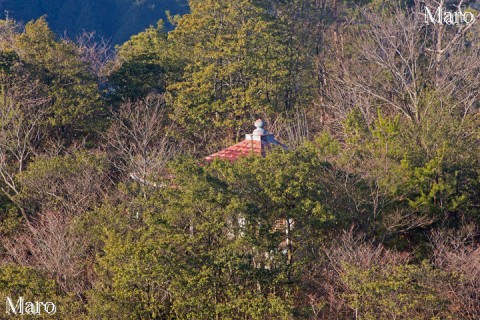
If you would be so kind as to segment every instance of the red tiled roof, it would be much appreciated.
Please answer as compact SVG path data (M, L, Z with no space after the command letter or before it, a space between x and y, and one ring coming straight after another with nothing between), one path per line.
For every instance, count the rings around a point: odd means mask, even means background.
M225 159L232 161L236 160L240 157L247 156L252 154L261 156L265 156L267 150L271 148L272 145L278 145L284 148L287 148L276 141L272 134L270 134L265 130L263 128L264 122L260 119L255 122L256 130L251 134L246 134L245 140L232 146L206 157L206 160L210 162L211 161L216 158Z
M241 142L218 152L206 157L206 161L211 161L215 158L226 159L233 161L237 160L239 157L246 156L253 154L260 155L264 155L263 146L261 141L249 140L245 140Z

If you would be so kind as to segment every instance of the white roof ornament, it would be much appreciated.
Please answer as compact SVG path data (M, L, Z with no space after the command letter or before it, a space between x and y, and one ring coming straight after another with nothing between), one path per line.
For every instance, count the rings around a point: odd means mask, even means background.
M265 124L263 120L261 119L257 119L254 124L256 128L253 132L253 135L265 135L269 133L263 128Z
M287 148L278 142L271 133L264 129L265 122L261 119L257 119L254 124L256 128L251 135L246 133L245 140L211 155L205 158L209 162L216 158L227 159L233 161L237 160L239 157L246 156L253 153L261 156L265 156L267 151L271 149L275 144L285 149Z

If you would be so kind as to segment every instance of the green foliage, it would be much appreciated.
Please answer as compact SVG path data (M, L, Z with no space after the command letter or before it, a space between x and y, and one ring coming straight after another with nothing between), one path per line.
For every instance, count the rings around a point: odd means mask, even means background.
M100 154L91 154L85 151L78 151L70 155L49 157L40 157L33 160L29 165L27 170L17 175L17 179L22 187L20 194L16 196L17 200L22 203L24 207L34 211L40 209L55 210L67 210L82 211L93 208L100 197L104 182L106 178L105 171L107 167L106 159Z
M80 60L75 47L72 43L58 40L47 24L44 17L26 24L24 33L18 35L15 45L22 60L29 65L32 77L45 85L45 97L49 102L47 113L49 125L60 128L64 131L68 128L72 130L92 130L92 117L101 110L101 105L99 92L95 77L88 70L87 64Z
M302 229L302 223L309 227L327 225L342 217L339 211L336 217L327 203L329 182L327 177L330 169L329 165L321 161L312 148L304 147L292 152L286 152L279 149L268 155L266 159L256 158L245 160L239 160L235 167L238 172L232 179L232 183L237 184L242 183L245 189L248 185L257 187L253 196L263 199L260 210L265 210L262 216L268 216L269 212L276 212L272 219L289 218L296 220L295 232L301 233L305 236L305 229ZM233 182L234 178L243 182Z
M116 209L107 208L100 210L98 216L127 213L124 227L107 228L99 232L103 250L98 259L97 272L102 276L92 292L92 314L108 316L113 314L123 318L135 318L176 317L181 319L198 318L221 318L276 319L288 318L292 311L292 305L288 298L296 289L290 265L301 256L286 257L281 244L285 237L284 231L275 227L283 219L296 219L290 235L295 243L314 241L320 230L326 230L335 218L330 210L323 184L328 180L321 175L328 168L318 158L313 150L304 149L290 153L279 150L266 158L247 158L236 163L218 162L202 166L190 161L182 161L175 165L173 188L164 188L146 198L138 198L127 208L121 206ZM288 249L293 256L294 249Z
M398 265L376 266L366 269L348 265L343 266L346 270L341 279L347 287L344 297L359 319L443 319L446 305L440 293L431 288L431 283L438 281L440 273L436 271L426 262L421 265Z
M344 130L347 135L348 139L347 141L352 144L360 143L365 139L368 134L369 129L368 124L365 120L365 118L362 114L359 108L354 108L348 113L346 118L344 122Z
M114 99L128 100L140 98L154 92L161 93L165 91L167 81L169 77L174 70L175 62L171 58L171 52L167 38L167 34L164 29L162 21L159 21L157 28L152 26L141 33L131 37L131 39L118 48L118 52L119 66L115 67L109 78L110 84L113 88Z
M287 51L282 34L284 26L269 13L268 5L257 1L245 0L233 2L229 1L207 0L209 1L190 1L191 12L179 19L175 30L170 33L169 37L175 44L175 48L187 58L188 63L182 80L168 87L170 99L175 108L175 118L198 143L203 143L197 138L203 135L202 131L207 129L211 131L219 127L233 138L238 138L236 129L245 128L255 114L264 112L281 111L288 107L284 99L288 76Z
M12 206L7 204L6 206L2 206L0 202L0 235L4 237L10 237L14 235L21 228L22 224L22 220L17 208L12 208Z
M18 298L23 297L25 301L31 301L52 302L56 305L57 311L55 315L29 316L25 315L21 318L31 319L44 318L59 319L70 318L74 317L78 319L83 319L82 314L83 311L81 301L75 295L60 295L57 284L43 272L29 267L8 264L4 265L0 269L0 300L5 301L9 296L15 304Z
M456 43L472 41L467 34L440 55L445 63L429 59L431 42L448 45L436 38L428 39L419 52L417 34L412 26L403 30L397 21L407 21L404 1L398 9L394 1L238 0L190 0L191 13L169 19L177 27L169 33L161 20L116 48L115 57L104 64L102 47L88 42L83 46L58 38L43 18L27 23L23 29L12 20L0 21L0 190L0 296L23 295L34 300L54 301L62 308L58 318L123 319L448 319L450 314L461 314L451 301L466 301L471 316L477 314L478 272L459 268L479 259L475 231L451 245L439 242L436 229L454 229L467 222L477 227L480 220L479 119L477 112L478 67L452 72L462 62L446 55L467 58L475 44L457 48ZM249 131L252 118L267 117L280 141L297 143L296 149L272 148L262 157L251 155L231 161L198 161L187 156L207 154ZM67 0L64 8L56 1L45 2L43 7L65 18L72 9L81 17L106 8L130 8L118 18L128 28L136 23L141 8L161 6L156 0L84 2ZM391 35L400 30L414 41L406 45ZM410 251L406 254L383 249L382 245ZM457 35L444 28L441 32L456 39ZM107 133L95 135L111 124ZM366 234L358 241L355 234Z
M289 304L278 296L282 293L281 268L265 269L268 260L262 263L264 246L264 241L273 249L276 242L268 230L264 228L260 231L273 239L255 239L255 235L246 230L241 232L238 222L239 214L246 209L239 197L228 190L225 184L192 162L180 163L175 171L175 188L166 188L145 201L142 197L134 200L129 208L119 208L112 212L127 211L129 218L124 223L130 224L130 228L107 228L101 231L103 253L98 257L97 271L101 278L92 292L92 315L108 318L114 315L123 318L177 318L181 319L200 318L236 318L242 314L249 319L284 318L289 314ZM98 213L111 215L112 210L106 208ZM244 231L244 237L234 237L240 233ZM282 257L277 253L272 253L272 259L277 256ZM253 232L259 229L249 225Z
M377 182L387 197L392 200L394 205L384 206L385 216L389 216L390 209L397 213L401 210L424 217L425 227L430 223L441 220L456 226L458 214L468 219L478 219L475 207L479 199L477 191L478 179L477 158L478 147L474 132L478 118L473 115L460 115L439 106L433 105L423 113L422 123L416 124L396 116L386 116L379 112L377 117L371 125L366 125L361 114L355 109L348 115L345 125L347 147L337 159L342 166L346 166ZM416 224L412 221L412 226Z
M123 319L164 319L169 318L170 306L170 294L168 290L168 276L173 270L169 270L167 262L168 256L162 247L162 243L166 240L157 240L146 230L140 230L145 233L132 231L120 234L115 231L106 231L104 239L103 253L99 260L97 271L98 275L105 280L108 287L98 286L91 294L92 303L89 312L95 318L109 319L113 316Z
M2 76L5 76L5 72L6 74L10 73L15 62L18 61L18 56L15 52L7 51L1 51L0 54L0 69L2 73Z
M339 142L331 135L327 132L322 132L320 135L315 138L314 143L314 148L319 151L319 156L322 157L332 157L337 156L340 152L341 146Z
M15 265L3 265L0 269L0 298L2 301L6 301L6 297L10 297L15 301L21 296L25 298L25 301L51 301L56 295L56 285L54 281L50 279L44 274L32 268Z

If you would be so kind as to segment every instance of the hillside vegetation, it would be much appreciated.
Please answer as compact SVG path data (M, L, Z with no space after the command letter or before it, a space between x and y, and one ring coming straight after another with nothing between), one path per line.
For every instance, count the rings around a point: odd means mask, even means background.
M189 0L190 13L172 18L174 29L166 29L162 20L133 36L114 50L84 34L75 41L56 36L44 17L23 25L12 19L0 21L0 300L51 301L59 308L53 319L397 319L480 319L480 16L473 6L463 8L478 19L475 23L451 25L427 23L420 14L426 5L436 9L439 1L243 0ZM259 117L287 148L274 148L263 157L249 156L234 161L205 161L205 157L242 140ZM457 10L453 1L445 1L443 10Z

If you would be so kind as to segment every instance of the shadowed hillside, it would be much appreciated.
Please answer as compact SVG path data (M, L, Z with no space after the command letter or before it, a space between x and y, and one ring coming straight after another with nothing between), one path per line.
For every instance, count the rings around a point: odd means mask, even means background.
M100 35L111 39L112 43L117 44L125 41L133 34L140 32L151 24L155 24L160 19L166 19L165 11L169 10L172 14L185 13L188 9L187 0L87 0L83 1L69 0L5 0L0 2L0 10L4 16L6 11L10 17L26 22L47 14L47 19L54 32L61 33L67 31L69 36L71 37L83 31L96 31Z
M0 19L0 303L0 320L22 318L104 320L116 319L169 320L323 320L376 319L389 320L480 319L480 9L476 1L451 0L188 0L188 13L172 18L174 28L158 21L166 8L182 10L174 0L143 0L64 0L29 2L25 0L10 6L9 19ZM84 33L76 42L70 39L83 28L111 35L115 44L133 35L113 50L101 40ZM30 18L48 11L49 15L24 23L15 20L21 11ZM66 28L70 33L69 40L57 34Z

